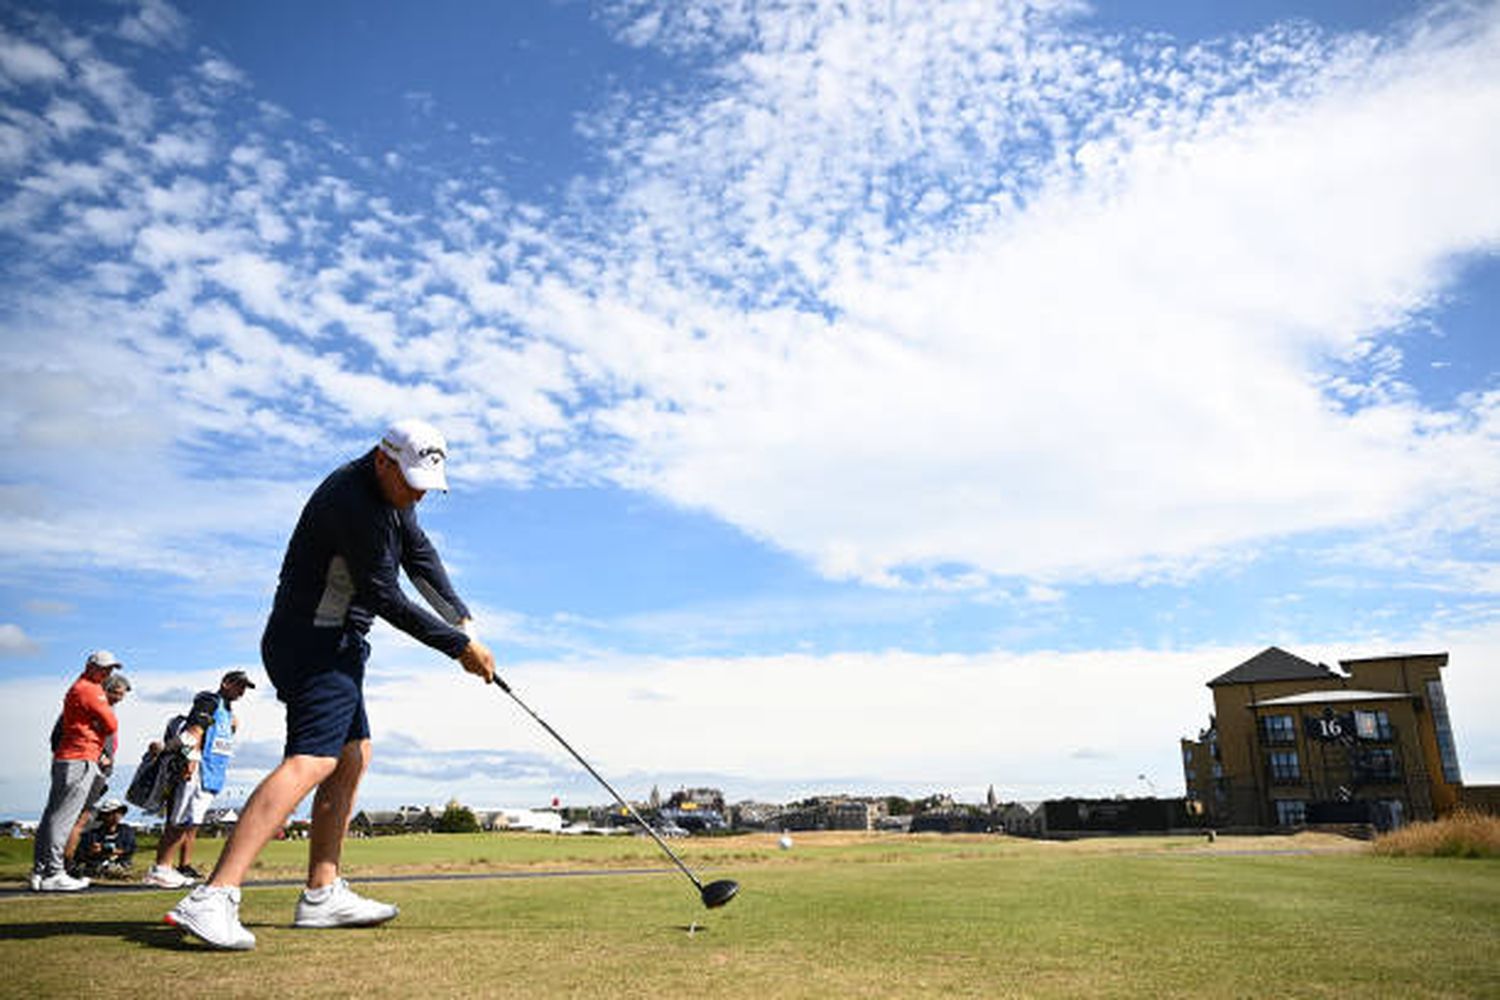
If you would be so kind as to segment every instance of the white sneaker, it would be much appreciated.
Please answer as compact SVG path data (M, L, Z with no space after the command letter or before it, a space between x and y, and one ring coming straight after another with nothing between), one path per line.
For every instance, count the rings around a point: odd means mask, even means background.
M249 950L255 947L256 937L242 925L238 916L241 894L237 887L218 887L203 885L197 887L163 918L166 923L189 932L215 948L231 950Z
M38 891L49 892L68 892L77 891L87 888L91 881L87 878L75 878L64 872L60 872L40 878L37 884Z
M163 888L183 888L193 884L193 880L170 867L158 865L153 865L146 873L142 880L145 885Z
M395 918L399 912L398 907L365 898L354 892L342 877L330 885L316 890L304 890L297 904L294 926L300 928L323 928L375 926Z
M40 891L43 876L38 873L33 871L29 877L29 887L31 891Z

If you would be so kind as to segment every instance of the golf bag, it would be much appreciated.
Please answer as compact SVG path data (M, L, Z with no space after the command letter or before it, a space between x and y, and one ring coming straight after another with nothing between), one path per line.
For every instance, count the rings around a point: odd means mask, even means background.
M145 752L125 793L125 800L149 814L162 815L168 809L177 786L181 782L187 759L179 735L187 720L186 715L177 715L168 721L160 744L153 743Z

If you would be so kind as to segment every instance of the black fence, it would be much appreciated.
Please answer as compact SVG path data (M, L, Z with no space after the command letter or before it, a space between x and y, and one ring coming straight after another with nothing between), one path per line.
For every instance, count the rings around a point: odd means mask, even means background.
M1201 818L1190 814L1185 799L1138 798L1134 799L1070 799L1050 800L1043 803L1047 833L1085 832L1114 833L1157 832L1194 827L1201 824Z

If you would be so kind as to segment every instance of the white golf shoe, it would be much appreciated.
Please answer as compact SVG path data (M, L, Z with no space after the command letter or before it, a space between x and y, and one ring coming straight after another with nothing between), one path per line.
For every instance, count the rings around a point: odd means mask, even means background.
M53 874L42 877L35 882L35 887L38 891L47 892L70 892L77 891L87 888L91 881L87 878L75 878L64 872L58 872Z
M297 904L294 926L298 928L325 928L374 926L395 918L399 912L396 906L368 899L354 892L343 878L338 878L330 885L314 890L304 890Z
M249 950L255 947L256 937L242 925L238 916L241 894L237 887L201 885L197 887L164 917L166 923L191 933L213 947L228 950Z
M184 888L192 885L194 880L167 866L153 865L146 873L142 880L145 885L161 888Z

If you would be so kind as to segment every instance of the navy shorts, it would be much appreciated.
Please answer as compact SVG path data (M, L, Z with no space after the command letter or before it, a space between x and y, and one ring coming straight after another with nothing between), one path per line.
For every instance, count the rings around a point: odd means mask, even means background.
M261 643L262 660L279 698L286 706L286 729L284 756L305 755L338 758L346 744L371 736L361 687L370 646L356 633L333 629L267 627Z

